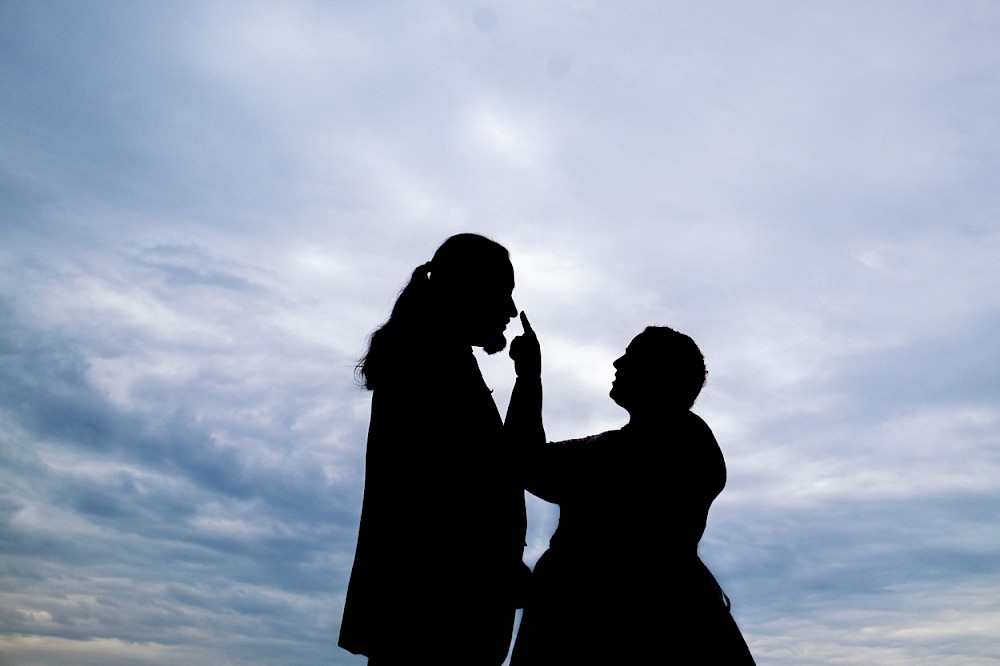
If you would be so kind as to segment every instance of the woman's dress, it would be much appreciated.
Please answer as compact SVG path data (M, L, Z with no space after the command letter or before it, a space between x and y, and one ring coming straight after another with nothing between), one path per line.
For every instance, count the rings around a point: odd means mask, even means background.
M697 546L705 528L709 507L726 483L726 470L721 451L709 427L696 415L686 410L670 418L667 426L643 433L631 426L582 439L546 444L528 467L527 490L560 506L560 522L547 550L535 566L532 585L512 655L511 666L649 663L670 663L675 654L681 664L753 665L753 659L728 607L728 601L712 575L698 557Z

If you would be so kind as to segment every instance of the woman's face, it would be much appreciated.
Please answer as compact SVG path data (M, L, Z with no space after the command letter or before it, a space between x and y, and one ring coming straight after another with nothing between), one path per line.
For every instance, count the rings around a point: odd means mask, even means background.
M626 409L635 402L637 396L648 382L641 353L641 335L635 338L627 347L624 354L614 361L615 375L609 395L616 403Z
M655 341L640 333L630 343L622 356L613 362L616 372L609 395L618 404L630 412L635 408L644 405L662 404L665 399L668 388L667 375L668 370L661 352L656 346Z

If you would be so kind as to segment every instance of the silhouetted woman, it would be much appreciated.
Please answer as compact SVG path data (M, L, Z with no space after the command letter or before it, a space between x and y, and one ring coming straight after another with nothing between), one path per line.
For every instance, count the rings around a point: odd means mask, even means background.
M369 656L371 666L426 664L498 666L508 655L516 606L528 572L522 561L525 529L524 497L513 446L508 445L501 418L471 349L476 345L493 354L505 347L504 329L517 312L512 297L514 274L506 249L481 235L463 234L446 239L431 261L418 267L398 297L388 321L371 336L368 351L357 370L373 396L367 446L364 499L355 558L344 609L339 645L350 652ZM526 380L521 369L510 403L522 402L526 391L533 396L541 391L537 369Z
M708 425L690 410L706 379L704 357L692 339L667 327L648 327L628 344L625 354L615 361L616 375L609 395L631 415L625 427L582 439L544 445L528 468L528 491L561 507L558 527L537 565L512 656L511 666L669 663L720 666L754 664L753 659L728 608L728 600L698 555L697 546L706 526L709 507L726 483L726 470L721 451Z

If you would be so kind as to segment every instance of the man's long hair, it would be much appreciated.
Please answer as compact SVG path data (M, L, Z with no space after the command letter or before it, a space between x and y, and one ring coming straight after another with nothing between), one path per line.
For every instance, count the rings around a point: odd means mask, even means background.
M506 248L492 240L478 234L462 233L450 237L437 249L431 261L419 266L414 270L408 283L400 292L390 314L390 318L370 335L367 352L356 365L356 377L367 390L372 390L389 377L395 368L410 355L425 353L429 342L436 337L440 338L444 332L433 328L451 321L456 313L442 311L450 304L453 308L464 294L474 294L477 276L481 275L485 266L493 266L502 261L509 261L509 253Z

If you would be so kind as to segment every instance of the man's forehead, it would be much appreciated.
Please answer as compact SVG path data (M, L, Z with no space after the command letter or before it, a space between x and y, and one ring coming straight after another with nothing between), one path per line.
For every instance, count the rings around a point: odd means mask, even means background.
M479 278L481 282L491 287L498 288L505 288L513 290L515 284L513 268L509 260L501 263L491 265L485 264L480 266L479 274Z

